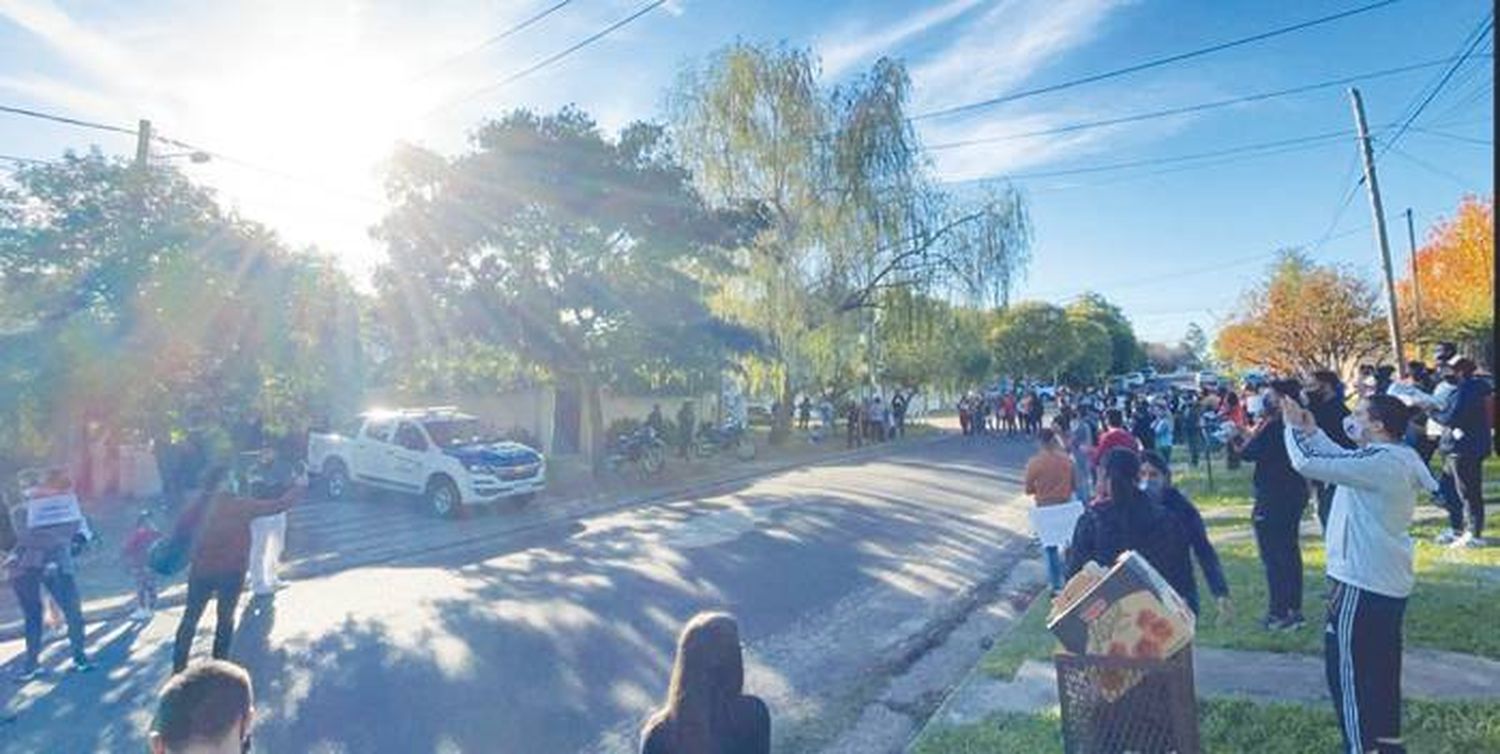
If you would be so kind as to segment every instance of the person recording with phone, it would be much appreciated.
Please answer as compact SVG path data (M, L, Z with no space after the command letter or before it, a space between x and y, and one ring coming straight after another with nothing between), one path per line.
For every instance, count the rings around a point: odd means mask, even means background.
M1412 410L1391 395L1372 395L1362 400L1351 417L1351 436L1360 446L1355 449L1341 448L1319 429L1312 414L1290 399L1280 401L1285 418L1284 446L1294 468L1311 479L1337 485L1325 538L1329 588L1324 636L1325 671L1347 751L1405 752L1401 736L1401 672L1404 611L1415 582L1411 528L1418 491L1437 492L1439 485L1416 451L1402 441Z
M1255 464L1252 480L1254 503L1252 512L1253 528L1268 587L1268 608L1262 624L1265 629L1273 631L1299 630L1305 623L1302 611L1303 593L1303 566L1300 545L1300 525L1309 497L1307 481L1293 468L1281 438L1283 426L1278 395L1300 401L1301 387L1295 380L1276 380L1269 388L1247 400L1258 419L1249 435L1237 435L1231 440L1242 458Z

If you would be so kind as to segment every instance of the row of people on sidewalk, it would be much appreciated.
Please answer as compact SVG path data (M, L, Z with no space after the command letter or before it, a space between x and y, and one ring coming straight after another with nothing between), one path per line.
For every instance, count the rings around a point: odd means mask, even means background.
M1328 501L1320 516L1324 530L1329 586L1325 626L1325 663L1331 693L1348 752L1404 752L1400 731L1400 676L1404 609L1415 582L1410 531L1419 494L1439 495L1440 486L1424 460L1406 440L1414 409L1395 396L1371 392L1330 432L1330 412L1316 409L1335 402L1331 375L1322 372L1314 377L1309 411L1296 381L1277 381L1256 399L1257 428L1232 440L1240 456L1255 463L1253 526L1268 585L1268 609L1262 625L1271 630L1297 630L1303 625L1300 525L1311 481ZM1197 590L1191 563L1195 554L1226 619L1229 607L1227 583L1198 513L1187 499L1171 488L1169 465L1156 454L1145 452L1113 413L1089 460L1098 491L1091 497L1078 495L1074 460L1050 433L1043 436L1043 449L1027 467L1027 491L1036 497L1039 509L1070 504L1080 509L1070 535L1044 532L1047 516L1037 516L1054 590L1091 560L1107 566L1124 550L1140 551L1197 612ZM1450 428L1465 426L1464 409L1449 402L1435 414ZM1473 365L1459 360L1449 367L1459 387L1473 379ZM1488 429L1482 417L1470 431L1487 445ZM1483 398L1487 385L1476 385L1467 394ZM1482 531L1482 514L1471 519L1471 531ZM1065 571L1059 554L1066 547L1069 552ZM1483 542L1476 533L1467 542Z
M851 401L845 410L846 432L846 447L851 448L859 447L868 442L881 442L904 437L908 410L914 391L905 393L899 390L894 393L888 407L879 394L857 401Z
M133 620L149 620L156 606L158 577L176 569L163 563L177 550L177 558L188 566L186 604L174 647L174 671L185 667L194 634L210 599L218 603L213 655L217 658L227 657L234 630L234 615L248 575L254 594L267 597L280 587L277 570L285 535L285 511L305 496L305 481L271 493L258 481L244 480L242 495L231 490L229 466L212 466L201 485L203 492L180 515L170 534L163 537L144 513L124 544L123 558L136 586ZM22 613L25 651L17 681L30 681L42 672L40 660L44 642L44 591L49 594L65 618L75 673L93 670L85 648L85 628L73 541L82 519L32 525L25 498L8 511L16 539L5 558L6 573ZM67 491L71 486L61 473L51 476L43 492ZM258 466L264 471L280 463L274 451L262 451ZM22 497L34 498L42 492L33 491Z
M764 700L744 692L744 665L738 621L726 613L701 613L689 620L679 635L665 701L646 721L640 734L640 754L770 754L771 714ZM195 662L173 676L162 688L148 739L152 754L240 754L249 750L255 721L253 685L248 672L230 661L217 659Z
M1042 428L1044 409L1044 399L1037 391L983 394L971 392L962 397L956 406L963 435L974 435L1003 432L1011 436L1021 433L1033 435Z

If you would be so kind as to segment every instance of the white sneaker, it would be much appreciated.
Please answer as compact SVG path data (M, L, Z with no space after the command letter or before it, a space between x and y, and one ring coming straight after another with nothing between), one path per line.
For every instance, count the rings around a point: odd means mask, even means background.
M129 617L132 621L141 622L147 621L151 618L152 614L150 611L143 607L137 607L131 612Z
M1455 533L1453 529L1448 528L1435 537L1434 542L1438 545L1450 545L1457 539L1459 535Z
M1465 542L1464 547L1474 549L1487 547L1487 543L1485 539L1481 537L1469 537L1467 541Z
M1448 547L1451 549L1460 549L1469 547L1469 542L1473 539L1471 534L1468 532L1464 532L1449 543Z

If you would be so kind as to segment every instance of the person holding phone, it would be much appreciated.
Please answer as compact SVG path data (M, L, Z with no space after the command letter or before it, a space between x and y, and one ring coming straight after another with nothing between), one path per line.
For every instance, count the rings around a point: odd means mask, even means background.
M1255 399L1259 420L1247 436L1237 435L1232 440L1241 458L1255 464L1252 480L1254 503L1252 518L1256 541L1268 587L1268 610L1261 624L1268 630L1297 631L1305 625L1302 609L1304 584L1302 555L1300 547L1300 524L1308 503L1309 491L1307 481L1293 467L1281 439L1283 424L1278 397L1289 397L1300 406L1300 386L1295 380L1277 380Z
M1415 582L1411 528L1418 491L1436 494L1439 485L1414 449L1402 442L1411 410L1393 395L1371 395L1360 402L1352 416L1352 437L1360 446L1355 449L1341 448L1319 429L1312 414L1290 399L1280 402L1286 417L1283 443L1294 467L1309 478L1336 485L1326 536L1328 591L1324 638L1326 675L1347 751L1401 752L1401 672L1404 611Z

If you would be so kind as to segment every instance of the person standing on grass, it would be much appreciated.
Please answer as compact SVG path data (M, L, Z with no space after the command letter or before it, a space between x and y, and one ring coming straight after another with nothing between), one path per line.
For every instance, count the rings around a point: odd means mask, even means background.
M1136 438L1128 431L1124 429L1124 418L1122 412L1118 409L1110 409L1105 412L1105 420L1106 430L1099 438L1091 453L1090 466L1097 482L1099 475L1097 469L1105 455L1112 450L1119 448L1126 449L1132 452L1139 452L1141 448Z
M1401 442L1411 412L1400 400L1388 395L1373 395L1361 401L1353 415L1355 450L1340 447L1318 428L1314 416L1289 398L1282 401L1285 423L1283 443L1294 468L1307 477L1337 485L1325 539L1329 589L1325 643L1325 672L1347 752L1405 752L1401 736L1401 672L1404 610L1414 584L1413 543L1409 534L1419 490L1435 494L1439 485L1414 449Z
M210 599L216 600L217 614L212 656L217 659L226 659L232 643L237 604L244 587L249 562L252 519L285 511L303 498L306 490L305 479L300 479L278 498L263 500L239 498L227 490L228 468L219 464L206 472L201 497L178 521L177 527L195 532L189 563L186 603L173 647L173 672L180 672L186 667L197 626Z
M1233 607L1229 594L1229 588L1216 550L1209 539L1202 516L1190 500L1173 485L1169 462L1156 452L1146 451L1141 454L1140 486L1143 492L1153 501L1160 504L1178 519L1216 603L1219 626L1228 625L1233 619ZM1195 578L1186 581L1187 591L1181 594L1196 614L1200 613L1199 595Z
M1256 401L1259 420L1248 436L1238 435L1231 442L1242 458L1255 464L1252 480L1254 503L1252 514L1254 532L1268 587L1268 610L1261 624L1268 630L1298 630L1305 624L1302 609L1304 579L1299 527L1308 501L1308 482L1293 467L1281 440L1283 421L1275 395L1300 395L1296 381L1276 381L1274 390L1268 390Z
M1074 498L1073 459L1062 446L1055 431L1048 427L1038 432L1038 452L1029 460L1025 469L1025 492L1033 497L1036 506L1031 515L1033 528L1041 542L1050 586L1054 595L1063 588L1063 555L1077 518L1082 512L1082 504Z
M1172 450L1174 442L1175 418L1170 408L1163 406L1157 410L1153 428L1155 443L1155 451L1170 465Z
M1476 375L1477 367L1472 359L1460 358L1453 361L1446 376L1447 382L1456 388L1444 407L1433 414L1433 418L1443 429L1439 450L1444 456L1444 472L1453 478L1457 501L1452 501L1450 520L1455 523L1452 547L1484 547L1484 505L1482 483L1482 462L1489 452L1490 418L1493 414L1493 387L1487 380ZM1462 509L1467 509L1468 523L1464 526Z

